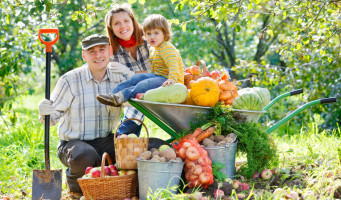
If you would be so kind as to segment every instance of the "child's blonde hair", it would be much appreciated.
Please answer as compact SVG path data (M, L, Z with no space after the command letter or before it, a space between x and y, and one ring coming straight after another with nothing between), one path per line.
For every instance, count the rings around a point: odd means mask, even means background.
M151 15L150 15L145 19L143 23L143 29L145 34L147 31L155 29L159 29L163 31L164 35L164 40L166 41L170 41L171 37L171 27L166 18L163 16L159 14L153 14Z

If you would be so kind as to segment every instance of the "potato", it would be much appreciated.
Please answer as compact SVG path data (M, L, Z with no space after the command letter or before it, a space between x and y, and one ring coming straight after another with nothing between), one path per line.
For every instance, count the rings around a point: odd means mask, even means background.
M234 139L238 136L236 134L232 133L229 134L225 137L232 137L230 138Z
M136 159L142 160L146 160L145 157L140 157Z
M159 162L161 161L155 158L153 158L149 161L155 162Z
M223 141L225 138L225 136L221 135L217 136L215 136L214 141L217 142Z
M160 155L159 151L158 150L156 151L150 151L152 152L152 156L156 155Z
M151 151L146 151L142 153L141 152L140 157L144 157L146 161L147 160L150 160L152 155Z
M167 149L163 149L160 154L161 157L165 157L167 161L169 161L173 159L176 159L176 154L173 148L165 148Z
M158 160L160 159L160 156L158 155L154 155L153 154L152 159L154 158Z
M217 143L217 146L225 146L226 145L226 141L219 141L221 142Z
M176 157L176 159L175 160L180 162L184 162L183 161L180 157Z
M205 138L202 143L203 143L203 145L207 147L210 146L215 146L215 142L209 139L210 138Z
M166 162L167 161L165 157L160 157L159 161L162 162Z
M225 141L227 143L232 143L234 141L233 138L229 137L227 137L222 141Z
M210 135L212 136L208 137L208 139L212 140L213 142L215 137L214 135Z
M159 150L157 148L152 148L150 151L153 153L154 152Z

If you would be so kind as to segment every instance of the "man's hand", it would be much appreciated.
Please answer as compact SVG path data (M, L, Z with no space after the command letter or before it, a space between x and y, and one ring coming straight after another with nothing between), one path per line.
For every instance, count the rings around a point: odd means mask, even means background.
M175 83L176 83L174 80L170 79L166 80L162 85L163 87L174 84Z
M108 66L109 71L112 73L117 73L126 74L127 76L127 78L129 78L135 74L135 72L130 70L129 68L122 64L117 62L110 62Z
M50 100L44 99L41 101L40 101L38 109L39 110L39 114L43 116L47 115L51 115L53 111L52 104L52 102Z

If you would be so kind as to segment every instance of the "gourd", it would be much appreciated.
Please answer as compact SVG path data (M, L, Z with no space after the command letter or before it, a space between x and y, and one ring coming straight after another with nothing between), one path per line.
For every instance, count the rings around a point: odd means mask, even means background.
M213 107L218 101L219 99L219 94L220 92L219 87L215 80L212 79L208 77L204 77L200 78L196 81L192 83L191 88L191 95L192 99L196 105L203 106Z
M266 88L254 87L253 89L259 96L260 97L263 104L263 108L269 104L271 99L270 91L267 89Z
M191 94L191 90L190 89L186 90L188 91L187 94L188 94L186 99L184 103L183 101L183 104L191 105L195 105L195 104L192 99Z
M149 90L144 94L144 100L147 101L157 102L164 103L180 104L184 102L186 100L187 96L187 89L185 85L180 83L176 83L163 87L161 85L161 87Z

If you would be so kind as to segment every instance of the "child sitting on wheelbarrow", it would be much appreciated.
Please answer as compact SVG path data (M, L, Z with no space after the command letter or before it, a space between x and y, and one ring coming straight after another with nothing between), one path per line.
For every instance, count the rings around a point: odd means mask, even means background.
M140 73L134 75L126 81L117 86L112 92L112 94L101 94L96 96L97 100L103 104L118 107L131 98L135 98L138 93L144 93L149 90L162 86L166 86L177 82L180 83L184 83L184 65L179 51L170 43L171 35L171 28L165 17L158 14L154 14L147 17L144 22L143 25L144 34L151 47L150 49L151 73Z

